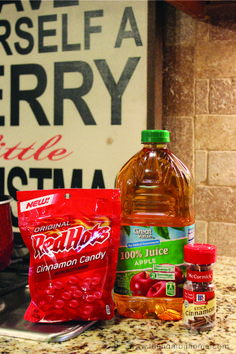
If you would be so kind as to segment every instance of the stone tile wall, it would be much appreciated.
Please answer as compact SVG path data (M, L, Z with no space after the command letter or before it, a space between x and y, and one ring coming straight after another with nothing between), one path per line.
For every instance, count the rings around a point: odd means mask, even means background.
M194 175L195 179L196 241L212 243L218 246L218 255L236 256L236 17L236 4L222 9L222 5L208 8L209 19L205 22L196 20L181 12L168 4L164 4L163 21L164 42L163 55L163 128L170 130L171 136L170 148L190 169Z

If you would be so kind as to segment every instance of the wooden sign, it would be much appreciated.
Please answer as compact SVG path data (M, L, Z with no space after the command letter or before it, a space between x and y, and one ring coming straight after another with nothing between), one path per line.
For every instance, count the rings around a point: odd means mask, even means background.
M147 127L148 95L147 87L148 59L148 34L149 22L147 1L115 1L49 0L45 1L33 0L18 1L1 1L0 6L0 186L0 193L9 194L16 200L16 190L56 188L113 188L117 172L122 166L140 147L140 132ZM13 226L17 228L16 205L13 205Z

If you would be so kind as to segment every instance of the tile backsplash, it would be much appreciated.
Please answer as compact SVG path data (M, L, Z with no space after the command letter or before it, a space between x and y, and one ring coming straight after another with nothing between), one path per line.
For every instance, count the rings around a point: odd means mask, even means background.
M192 172L195 179L196 242L207 242L217 245L219 255L236 256L236 20L233 15L236 11L236 4L228 5L227 9L221 3L207 7L209 17L207 21L200 21L192 18L168 4L163 4L163 37L164 41L163 50L163 128L171 131L171 150L182 159Z

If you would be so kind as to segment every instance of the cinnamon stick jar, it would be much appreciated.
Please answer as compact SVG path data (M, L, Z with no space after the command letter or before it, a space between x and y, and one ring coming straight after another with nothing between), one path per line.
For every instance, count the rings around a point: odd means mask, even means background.
M187 264L187 279L183 288L183 322L186 327L190 329L208 330L214 327L215 323L216 304L215 297L215 285L213 281L213 267L216 260L216 255L217 251L216 246L207 244L189 244L184 247L184 259Z

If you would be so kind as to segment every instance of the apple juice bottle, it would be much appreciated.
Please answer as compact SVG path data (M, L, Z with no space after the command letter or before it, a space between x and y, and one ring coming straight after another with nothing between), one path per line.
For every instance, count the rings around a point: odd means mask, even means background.
M186 276L186 268L184 264L184 245L194 242L194 208L193 204L194 186L191 174L187 168L167 147L169 140L169 132L165 130L144 130L141 134L142 149L131 158L121 169L117 177L116 186L121 192L121 230L117 269L114 290L114 300L119 313L124 316L135 318L159 318L165 320L177 320L182 318L183 286Z

